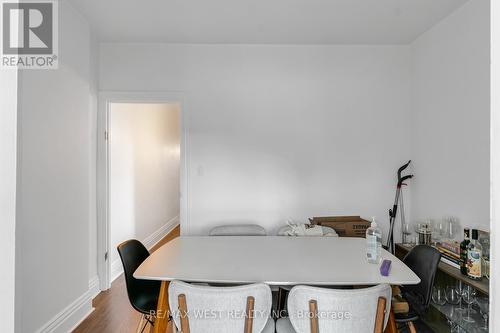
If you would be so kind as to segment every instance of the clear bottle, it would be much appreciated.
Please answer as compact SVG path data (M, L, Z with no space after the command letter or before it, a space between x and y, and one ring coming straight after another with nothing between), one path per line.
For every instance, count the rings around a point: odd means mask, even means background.
M382 233L380 228L378 228L377 224L374 217L372 219L371 225L366 231L367 252L367 256L368 262L376 264L380 263L381 259L382 237Z
M473 228L472 233L472 240L469 244L467 248L467 273L468 277L472 279L479 280L482 278L482 246L478 240L478 230Z

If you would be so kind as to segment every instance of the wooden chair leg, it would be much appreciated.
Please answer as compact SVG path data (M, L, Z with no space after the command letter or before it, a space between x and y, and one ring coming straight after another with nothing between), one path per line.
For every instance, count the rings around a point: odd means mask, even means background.
M319 333L318 313L317 301L315 300L310 300L309 303L309 309L310 315L309 313L310 319L310 325L311 333Z
M155 324L150 322L150 326L149 331L145 331L151 333L155 333ZM175 333L175 331L171 331L170 333ZM173 325L174 327L176 326L174 325Z
M140 319L140 320L138 324L136 329L136 333L141 333L143 330L144 325L145 317L142 313Z
M416 333L416 329L413 323L414 322L409 322L407 323L408 327L410 333Z
M375 324L374 333L383 333L385 314L386 308L386 304L387 300L383 297L379 297L378 300L377 307Z
M283 291L281 287L278 288L277 297L277 301L276 312L277 314L276 319L279 319L281 316L281 312L282 306L281 302L282 296Z
M188 314L186 299L185 295L183 294L178 295L179 312L181 324L181 329L182 333L190 333L189 321Z
M250 295L247 299L246 309L245 318L244 333L252 333L253 329L254 308L255 299L251 296Z
M396 326L395 316L393 311L392 308L391 308L387 325L385 330L384 333L398 333L397 324Z
M168 295L168 291L169 281L162 281L159 296L156 314L155 316L154 333L166 333L164 332L172 333L172 324L169 320L170 315L169 312Z

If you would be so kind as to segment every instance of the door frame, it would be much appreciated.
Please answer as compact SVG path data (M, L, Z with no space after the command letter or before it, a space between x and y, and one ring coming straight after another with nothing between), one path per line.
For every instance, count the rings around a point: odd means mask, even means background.
M499 283L500 279L500 155L499 151L500 145L500 96L497 91L500 87L500 63L499 59L500 53L500 3L497 1L491 1L490 5L491 25L491 46L490 101L490 188L490 242L491 246L490 253L490 314L500 312L500 287ZM489 315L489 327L491 332L500 331L500 317Z
M185 98L183 92L142 92L120 91L100 91L98 99L97 126L97 160L96 186L97 238L97 271L100 290L108 290L111 286L111 257L109 206L109 143L108 139L109 127L109 112L111 103L155 103L178 104L180 109L180 194L180 222L185 232L187 228L189 219L188 212L189 203L188 196L188 157L187 150L188 144L186 106Z

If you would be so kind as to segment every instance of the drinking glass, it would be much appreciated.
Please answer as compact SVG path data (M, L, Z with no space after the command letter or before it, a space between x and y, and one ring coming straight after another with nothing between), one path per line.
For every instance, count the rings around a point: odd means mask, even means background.
M437 220L430 220L432 221L433 233L433 237L437 243L438 242L441 241L443 237L445 234L445 222L441 219Z
M480 329L483 331L488 331L488 326L489 306L489 299L486 297L479 297L475 300L479 307L480 311L480 312L483 317L484 322L482 327Z
M402 230L403 242L405 245L411 244L411 242L409 236L411 236L412 233L410 225L408 223L404 223L402 226Z
M476 297L476 293L475 289L470 286L466 286L465 285L462 291L462 297L464 301L468 306L467 311L467 316L462 319L465 321L471 323L475 322L475 320L470 316L471 312L471 307L472 305L475 301Z
M446 217L443 219L445 222L445 235L444 237L449 240L453 240L455 238L457 229L457 218L453 217Z
M457 305L460 303L461 299L461 295L459 291L457 290L455 286L447 286L446 288L446 292L445 296L446 300L449 304L456 305Z
M432 299L435 304L440 305L444 305L446 304L446 300L445 291L442 287L433 287Z
M462 282L463 281L457 280L455 287L459 295L459 306L453 311L455 312L463 315L468 310L464 308L462 306L462 294L464 287L464 286Z

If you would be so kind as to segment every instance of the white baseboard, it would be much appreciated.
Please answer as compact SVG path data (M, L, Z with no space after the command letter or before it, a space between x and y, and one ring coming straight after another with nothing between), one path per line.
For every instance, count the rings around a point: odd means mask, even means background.
M50 320L43 327L36 331L36 333L65 333L70 332L86 318L94 309L92 306L92 297L90 289L82 295Z
M179 223L179 215L170 220L152 234L145 239L144 238L143 243L148 250L150 250L176 227Z
M98 275L89 280L87 293L86 292L47 322L43 327L36 331L36 333L65 333L73 331L79 324L93 312L92 301L100 292ZM143 243L149 250L160 241L178 225L179 221L179 216L176 216L152 234L142 241ZM122 265L120 259L116 259L111 266L111 282L119 276L120 276L123 271Z
M117 259L116 259L111 263L110 278L110 283L111 283L119 277L123 272L123 267L120 258Z
M179 215L170 220L157 230L143 240L142 242L147 249L149 250L155 246L159 242L175 228L179 223ZM117 278L123 273L123 267L120 258L114 260L111 264L110 278L110 282L113 282Z
M100 293L99 280L98 276L97 275L95 276L89 280L89 290L91 297L91 299L93 299Z

